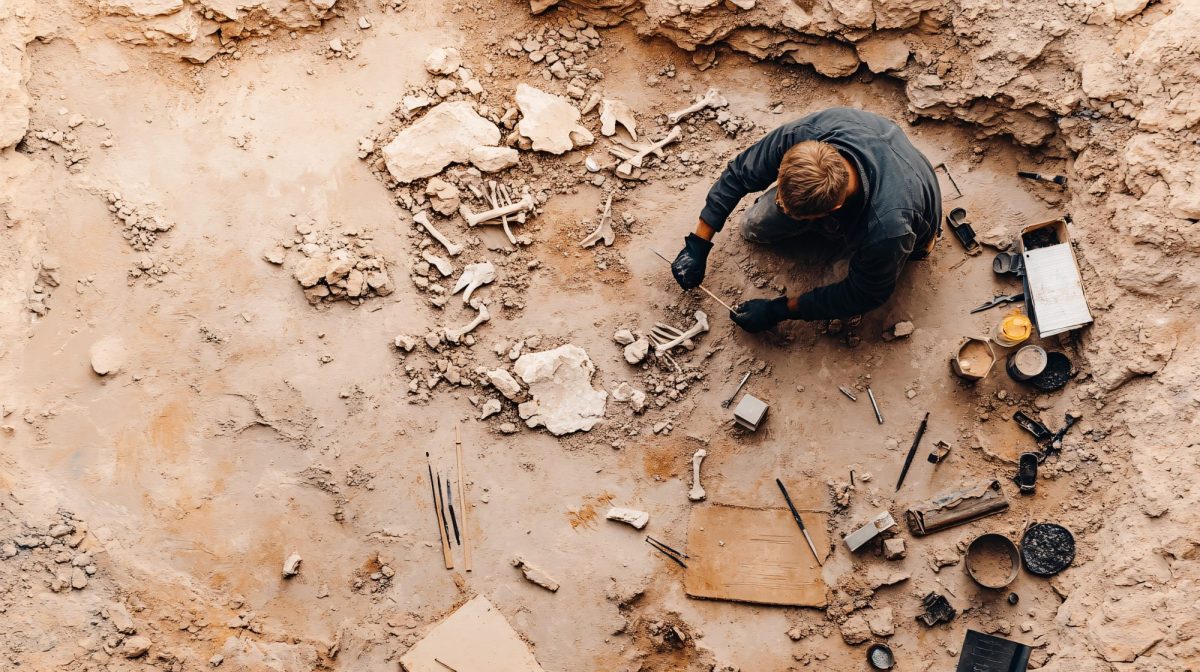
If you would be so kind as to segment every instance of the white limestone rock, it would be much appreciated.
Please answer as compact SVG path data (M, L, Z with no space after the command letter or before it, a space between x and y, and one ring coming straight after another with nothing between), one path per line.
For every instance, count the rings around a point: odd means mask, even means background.
M519 415L531 429L542 425L554 435L559 436L579 431L588 431L603 418L608 395L607 391L594 389L590 382L595 372L595 366L582 348L572 343L553 350L523 354L512 366L516 374L528 388L531 400L518 406Z
M615 507L610 509L606 514L606 519L628 524L639 530L645 528L649 521L649 514L646 512L624 508Z
M469 102L462 101L440 103L431 109L418 121L400 132L382 151L389 172L396 181L405 184L418 179L435 175L452 163L466 163L472 150L480 146L495 146L500 140L500 131L494 124L477 114Z

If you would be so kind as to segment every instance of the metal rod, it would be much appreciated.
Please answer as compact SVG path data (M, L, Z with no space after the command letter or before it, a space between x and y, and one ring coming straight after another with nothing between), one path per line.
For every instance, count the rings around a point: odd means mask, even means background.
M851 400L856 402L857 398L849 389L844 386L838 386L839 391Z
M736 312L727 304L706 288L701 284L697 286L697 287L732 313ZM670 265L672 262L661 254L655 250L651 249L651 251L665 261Z
M823 562L818 554L812 541L798 512L794 506L787 490L781 480L777 477L776 482L784 497L788 507L792 514L794 519L798 525L802 534L814 556L819 566L823 566Z
M663 542L647 535L647 540L681 557L686 558L691 558L685 553L683 553L669 546Z
M728 408L734 399L744 386L751 374L751 371L747 371L734 391L730 396L721 403L722 408Z
M884 423L884 419L881 413L876 400L870 387L867 387L867 392L876 417L879 425Z
M472 563L471 548L468 536L467 516L469 505L465 497L464 482L465 481L462 456L462 446L457 422L455 428L455 436L457 467L458 491L460 502L462 522L462 541L464 560L464 570L468 572L472 571Z
M445 486L446 492L445 494L451 522L454 533L455 541L458 545L461 545L461 539L457 519L453 505L452 496L453 489L449 478L446 479Z
M687 565L683 560L669 552L663 548L656 545L647 538L646 541L648 543L662 554L670 559L682 567L686 569Z
M919 444L926 430L929 416L929 412L926 412L918 428L913 442L907 455L896 485L896 491L899 491L904 481L906 475L910 467Z

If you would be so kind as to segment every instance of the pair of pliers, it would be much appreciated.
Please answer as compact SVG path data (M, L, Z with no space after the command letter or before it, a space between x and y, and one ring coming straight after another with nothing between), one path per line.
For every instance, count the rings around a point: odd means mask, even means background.
M992 308L998 306L1020 301L1024 301L1026 297L1024 293L1018 293L1013 295L1001 296L996 296L988 302L970 311L971 314L978 313Z

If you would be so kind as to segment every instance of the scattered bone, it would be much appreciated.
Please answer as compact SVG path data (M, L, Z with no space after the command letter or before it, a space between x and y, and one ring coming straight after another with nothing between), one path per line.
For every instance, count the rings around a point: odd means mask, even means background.
M701 483L701 464L708 452L704 449L699 449L694 454L692 459L693 473L693 484L688 496L691 501L700 501L704 500L706 496L706 492Z
M590 95L586 103L581 107L581 115L588 115L601 101L601 95L597 92L593 91Z
M477 316L470 322L460 328L454 329L447 328L444 332L445 341L454 344L460 343L463 337L481 324L490 320L490 314L486 305L478 301L470 305L477 308L478 312Z
M625 128L633 140L637 141L636 122L632 109L622 100L604 98L601 103L600 119L601 123L601 134L607 137L615 135L618 122Z
M443 277L448 277L455 271L453 264L449 261L437 255L432 254L428 252L422 252L422 258L432 266L436 268Z
M718 89L714 88L709 88L704 95L691 105L676 112L667 115L668 123L672 124L676 124L686 117L696 112L706 108L719 108L728 106L728 102L720 93Z
M602 240L606 247L611 246L615 240L615 232L612 227L611 208L611 203L613 196L613 192L610 192L606 200L604 208L598 227L580 243L582 248L589 248Z
M709 325L706 314L702 311L697 310L694 315L697 321L695 325L683 333L678 337L660 345L656 345L655 351L656 355L661 355L668 352L673 348L683 343L684 341L709 330Z
M452 256L456 256L464 250L463 246L454 243L450 241L434 227L423 209L412 216L413 222L423 227L428 234L445 247L448 253Z
M463 297L463 303L468 304L473 291L486 284L493 282L496 278L496 267L489 261L466 265L450 294L452 295L464 290Z
M610 509L606 514L606 519L628 524L639 530L644 528L649 523L649 514L646 512L624 508L615 507Z
M284 560L282 571L282 577L287 578L297 575L299 572L299 567L302 561L301 557L297 552L293 552Z
M683 133L679 126L673 126L670 132L661 140L646 147L630 156L617 166L617 174L622 175L629 176L633 175L635 168L640 168L645 157L660 150L666 145L679 139Z
M543 570L526 562L519 555L511 561L512 565L522 571L525 578L529 581L551 592L556 592L560 587L559 583L552 578Z
M533 150L561 154L578 147L594 143L594 137L588 129L580 124L581 114L568 100L542 91L521 82L516 88L516 101L522 116L516 127L519 135L529 140Z
M531 210L535 204L530 193L526 191L520 201L479 213L472 212L468 206L464 204L458 210L471 228L489 220L495 219L521 212Z

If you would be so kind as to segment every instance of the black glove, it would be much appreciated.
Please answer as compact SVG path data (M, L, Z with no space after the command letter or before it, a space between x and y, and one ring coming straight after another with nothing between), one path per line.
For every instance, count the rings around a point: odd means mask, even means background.
M731 319L746 331L752 333L756 333L770 329L782 321L793 318L792 312L788 307L788 300L785 295L775 299L755 299L741 303L730 314Z
M679 285L685 289L691 289L701 284L704 279L708 255L714 244L702 238L691 232L685 239L685 245L672 265L672 272Z

